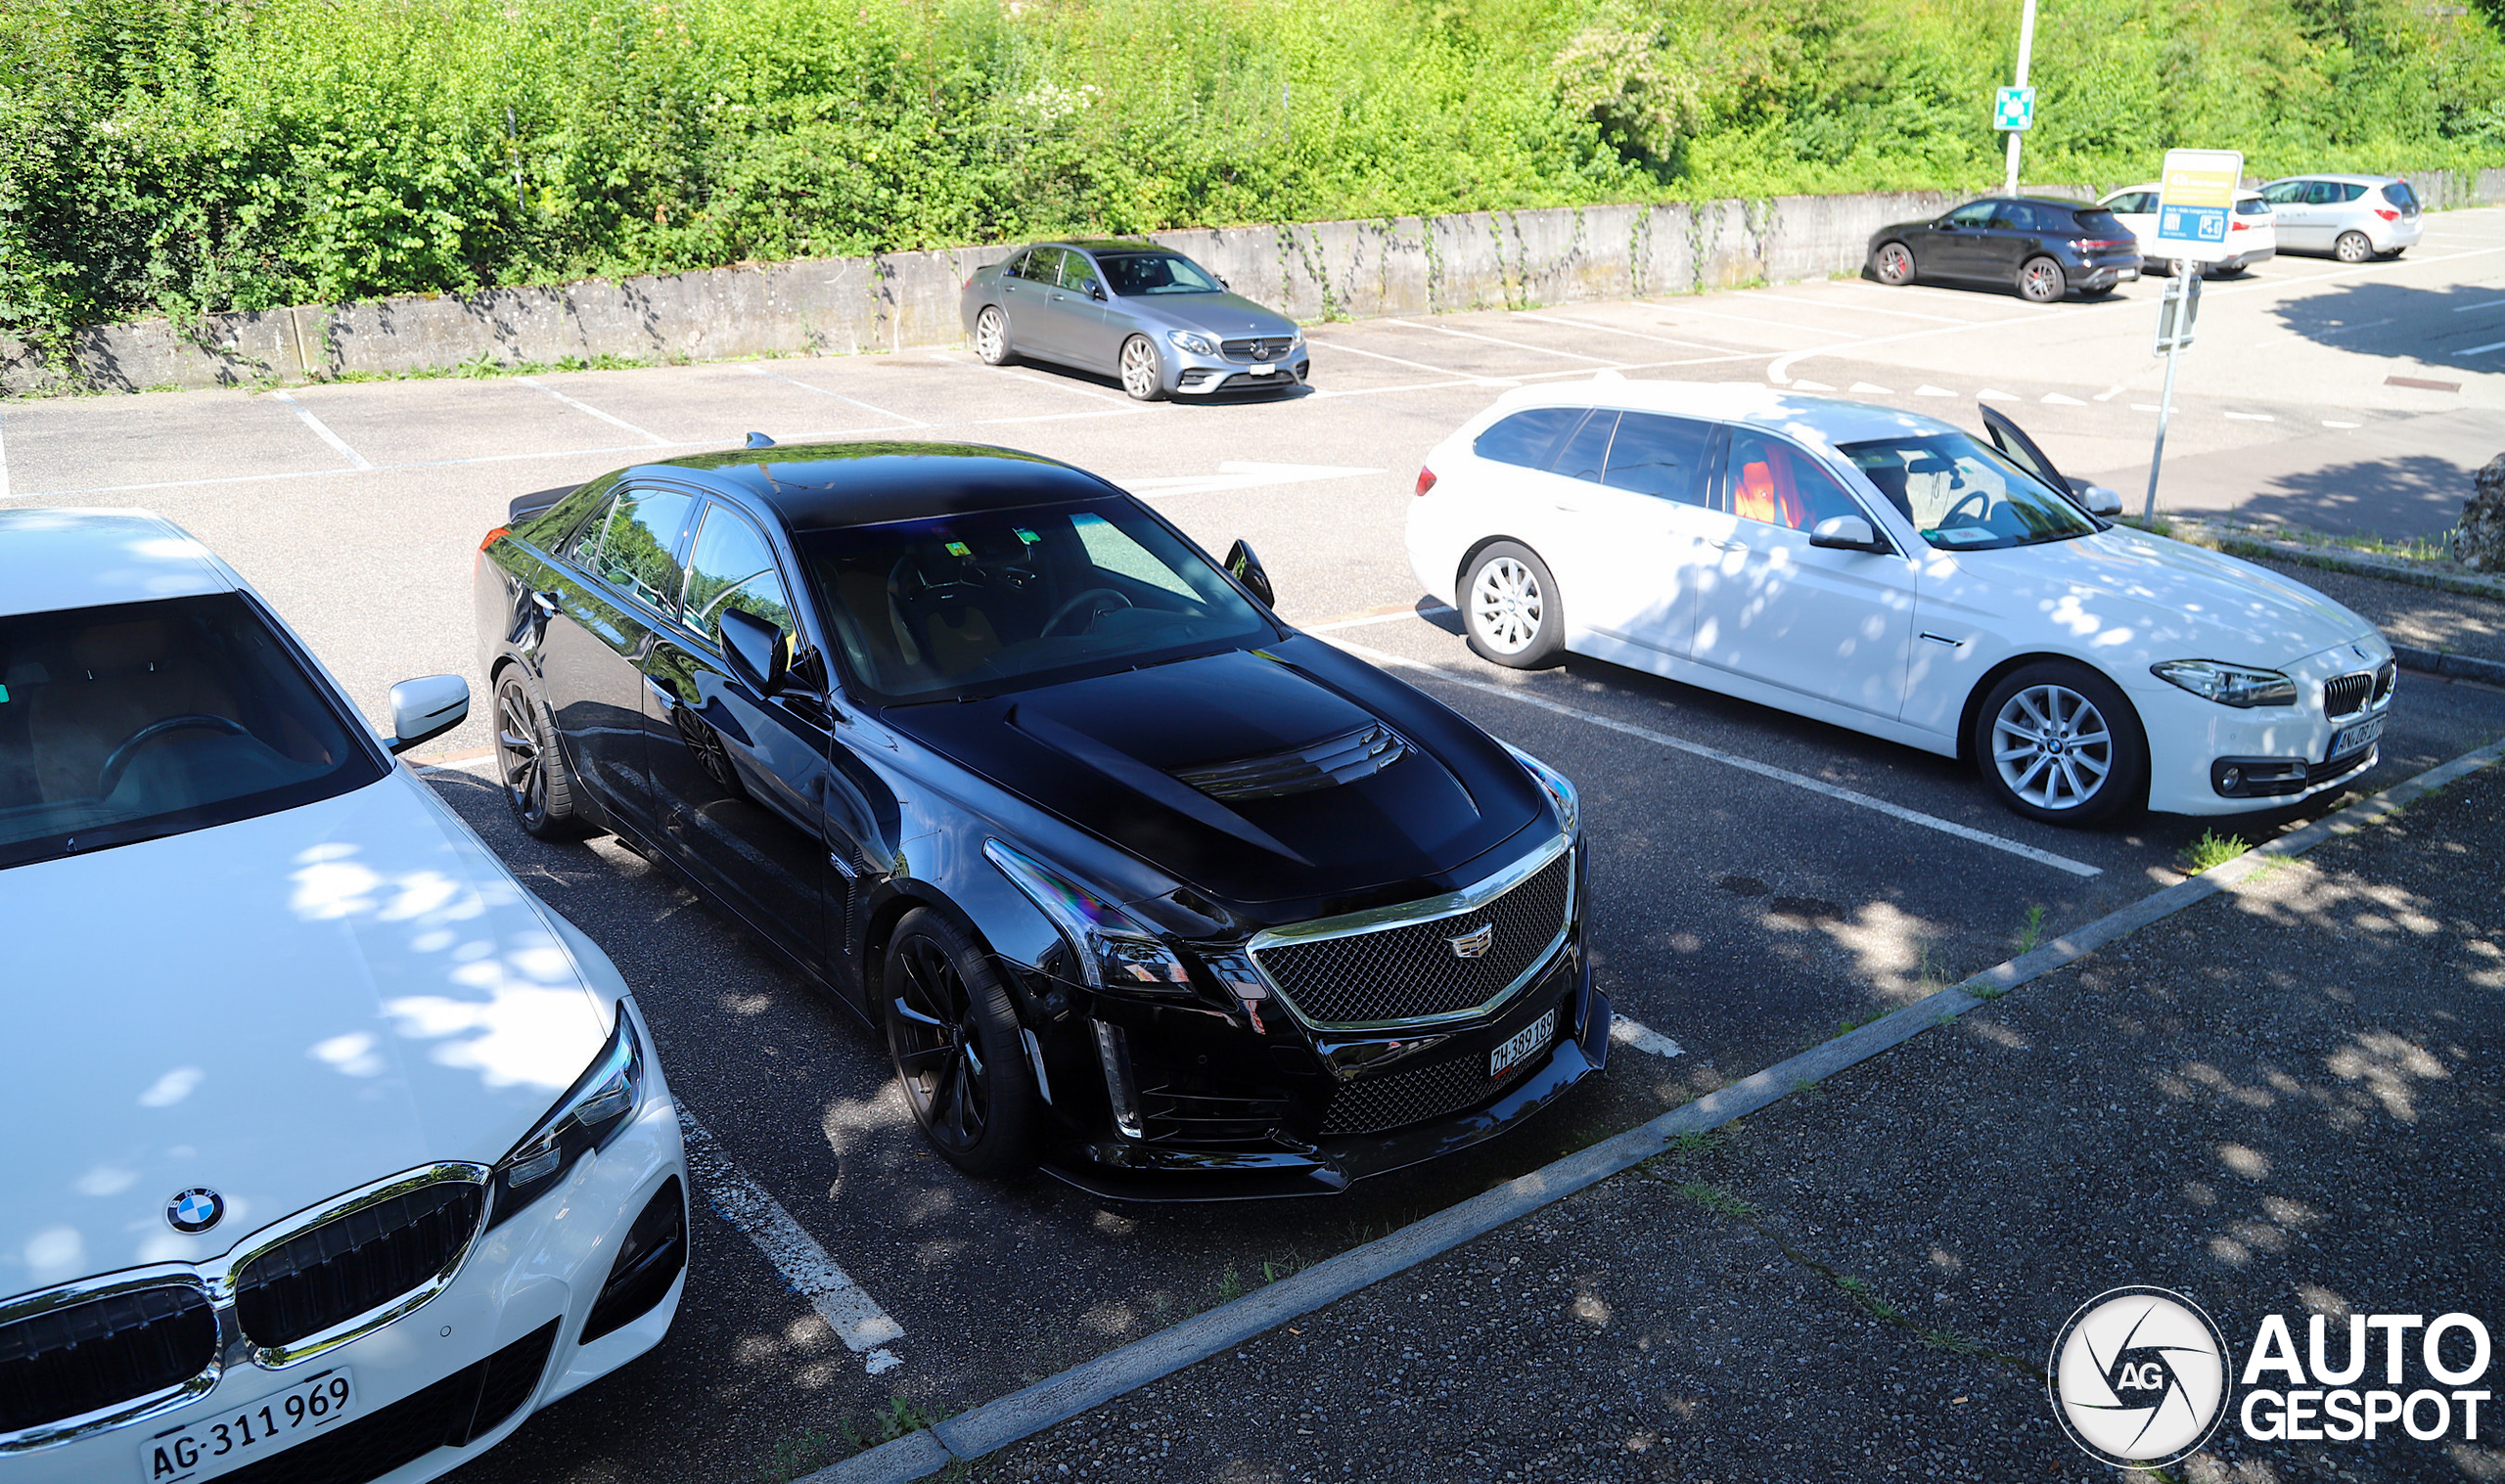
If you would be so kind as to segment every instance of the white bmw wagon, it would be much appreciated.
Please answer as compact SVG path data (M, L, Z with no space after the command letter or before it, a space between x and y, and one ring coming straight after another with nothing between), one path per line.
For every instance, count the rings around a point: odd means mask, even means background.
M0 1475L15 1484L428 1480L479 1454L538 1408L651 1349L672 1321L687 1266L687 1183L676 1111L628 989L601 950L523 888L443 802L391 755L458 724L469 704L458 676L404 683L392 692L394 737L378 739L312 656L233 570L163 519L133 511L0 512L0 967L8 1017L0 1052L0 1153L11 1194L0 1214Z
M2046 823L2088 824L2135 807L2201 816L2278 807L2342 784L2372 766L2395 689L2391 649L2371 624L2310 589L2235 559L2110 523L2118 497L2065 478L2017 426L1987 407L1988 442L1935 418L1749 385L1602 381L1513 390L1432 451L1407 519L1407 552L1419 583L1460 609L1473 650L1496 663L1527 668L1585 654L1976 763L1986 786L2012 810Z

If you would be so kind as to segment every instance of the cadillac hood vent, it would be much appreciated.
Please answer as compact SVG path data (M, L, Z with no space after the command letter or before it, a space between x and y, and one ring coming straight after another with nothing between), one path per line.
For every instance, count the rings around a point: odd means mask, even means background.
M1330 787L1367 778L1403 757L1408 745L1388 728L1376 723L1298 748L1176 770L1170 775L1214 799L1229 800L1275 798Z

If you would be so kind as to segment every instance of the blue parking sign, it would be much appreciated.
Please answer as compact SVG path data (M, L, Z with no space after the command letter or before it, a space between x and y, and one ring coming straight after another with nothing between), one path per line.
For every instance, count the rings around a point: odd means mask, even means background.
M2224 243L2229 229L2228 213L2225 208L2188 205L2166 205L2162 213L2160 236L2164 241L2209 243Z

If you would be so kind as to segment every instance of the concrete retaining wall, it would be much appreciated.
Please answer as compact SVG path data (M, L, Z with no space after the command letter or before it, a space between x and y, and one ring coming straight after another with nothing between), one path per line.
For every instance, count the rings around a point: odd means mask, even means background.
M853 353L959 343L962 280L1010 249L993 247L741 266L666 275L210 316L187 332L159 319L83 331L67 366L0 338L0 392L24 395L83 385L119 390L228 385L451 367L482 357L505 363L608 355L642 360L708 360L771 353ZM1758 281L1798 281L1859 269L1869 234L1886 223L1933 216L1960 199L1935 192L1582 207L1174 231L1152 236L1210 267L1242 293L1306 320L1429 313L1673 293ZM2410 174L2430 207L2505 203L2505 170Z

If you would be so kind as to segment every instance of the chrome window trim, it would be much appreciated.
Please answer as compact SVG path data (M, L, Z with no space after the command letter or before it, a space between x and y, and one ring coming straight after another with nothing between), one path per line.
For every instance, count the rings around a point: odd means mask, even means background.
M249 1233L221 1255L198 1264L163 1263L85 1278L0 1301L0 1325L30 1318L60 1307L116 1293L156 1287L188 1287L206 1295L218 1333L208 1367L184 1382L83 1415L0 1434L0 1457L46 1448L126 1426L183 1406L216 1388L225 1372L247 1364L269 1372L289 1369L377 1330L428 1303L455 1280L485 1227L492 1197L490 1165L443 1160L381 1179ZM246 1266L288 1240L337 1219L427 1186L461 1180L481 1187L480 1220L440 1271L415 1287L376 1307L288 1346L260 1347L242 1332L236 1307L239 1282Z
M1478 1019L1496 1012L1547 970L1571 931L1576 886L1575 863L1569 859L1565 910L1555 936L1532 960L1530 967L1490 999L1477 1006L1432 1015L1374 1021L1341 1022L1313 1020L1298 1007L1260 961L1262 950L1359 935L1460 916L1483 906L1527 881L1572 848L1573 837L1561 833L1543 846L1468 887L1420 901L1265 929L1254 934L1246 944L1247 957L1273 996L1299 1023L1311 1030L1334 1033L1407 1030Z

